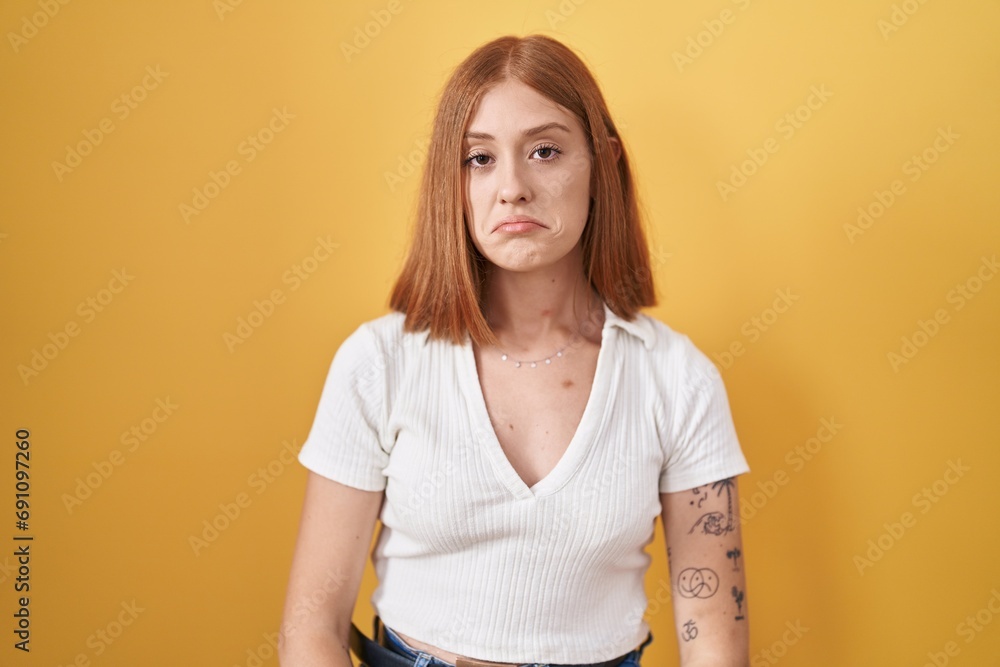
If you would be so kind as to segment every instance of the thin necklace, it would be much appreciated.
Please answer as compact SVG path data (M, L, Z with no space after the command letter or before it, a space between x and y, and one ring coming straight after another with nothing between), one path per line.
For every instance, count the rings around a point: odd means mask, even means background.
M512 360L515 368L520 368L522 364L526 364L533 368L539 363L551 364L552 357L562 357L564 352L571 343L580 337L579 330L570 340L568 343L558 350L552 355L543 359L531 360ZM500 357L502 361L510 361L508 353L501 352Z
M506 352L500 351L500 357L502 361L512 361L515 368L520 368L524 363L533 369L542 363L546 365L550 365L553 358L558 358L563 356L563 352L575 341L581 337L581 333L579 329L563 347L559 348L555 353L545 358L533 360L513 360ZM588 318L587 322L589 323L589 316L592 309L588 313Z

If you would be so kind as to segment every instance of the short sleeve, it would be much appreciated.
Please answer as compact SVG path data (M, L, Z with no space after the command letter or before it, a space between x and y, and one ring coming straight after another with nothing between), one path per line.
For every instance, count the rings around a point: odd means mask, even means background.
M313 472L351 487L369 491L380 491L386 487L386 478L381 471L388 465L389 456L381 440L385 379L385 362L372 330L363 323L342 342L335 354L328 372L310 432L298 455L299 462Z
M723 379L712 361L692 343L688 337L683 336L684 360L676 365L680 368L678 376L667 384L673 388L665 437L666 452L659 480L660 493L681 491L750 471L736 432Z

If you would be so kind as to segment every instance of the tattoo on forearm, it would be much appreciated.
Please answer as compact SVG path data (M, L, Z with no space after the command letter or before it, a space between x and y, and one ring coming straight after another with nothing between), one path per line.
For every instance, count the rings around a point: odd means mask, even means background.
M686 598L710 598L717 592L719 585L719 579L716 573L709 568L686 568L678 574L677 590L678 594Z
M689 619L684 625L684 630L682 634L682 637L685 642L692 640L696 638L698 634L698 630L693 619Z
M738 561L741 555L741 551L738 547L734 547L734 548L726 552L727 558L732 559L734 564L734 571L739 571L739 565Z
M733 489L735 485L733 476L713 483L711 487L720 497L724 491L727 496L727 514L716 511L705 513L698 519L689 531L690 535L700 526L703 534L720 535L734 531L737 527L734 522ZM697 487L692 492L700 496L697 505L699 509L708 494L707 490L702 496L701 487ZM690 501L689 505L695 505L694 501Z
M745 618L742 614L742 605L744 598L744 592L737 587L733 585L731 593L738 607L737 611L737 615L735 616L735 620L742 620Z

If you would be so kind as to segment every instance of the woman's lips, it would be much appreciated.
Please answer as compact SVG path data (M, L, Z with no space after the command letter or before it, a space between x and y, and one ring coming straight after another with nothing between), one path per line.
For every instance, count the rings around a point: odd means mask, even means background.
M531 222L525 222L513 222L503 223L494 230L496 232L518 233L529 232L534 230L543 229L541 225Z
M541 221L529 215L519 214L505 216L500 219L491 231L495 232L520 233L533 231L540 228L545 228Z

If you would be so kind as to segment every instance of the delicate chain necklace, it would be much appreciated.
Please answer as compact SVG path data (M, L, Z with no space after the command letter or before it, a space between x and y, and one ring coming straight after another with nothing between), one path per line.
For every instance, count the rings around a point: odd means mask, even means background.
M578 331L570 340L568 343L558 350L552 355L543 359L531 360L511 360L516 368L520 368L522 364L527 364L532 368L536 367L538 363L544 362L546 364L551 364L552 357L562 357L564 352L573 341L577 340L580 336ZM509 356L507 353L501 352L500 358L504 361L509 361Z
M512 361L515 368L520 368L524 363L533 369L540 364L550 365L553 358L558 358L563 356L563 352L572 344L581 337L581 333L579 329L563 347L559 348L556 352L548 357L534 360L517 360L511 359L509 354L501 350L500 357L502 361ZM585 326L589 327L589 311L588 314L588 320Z

